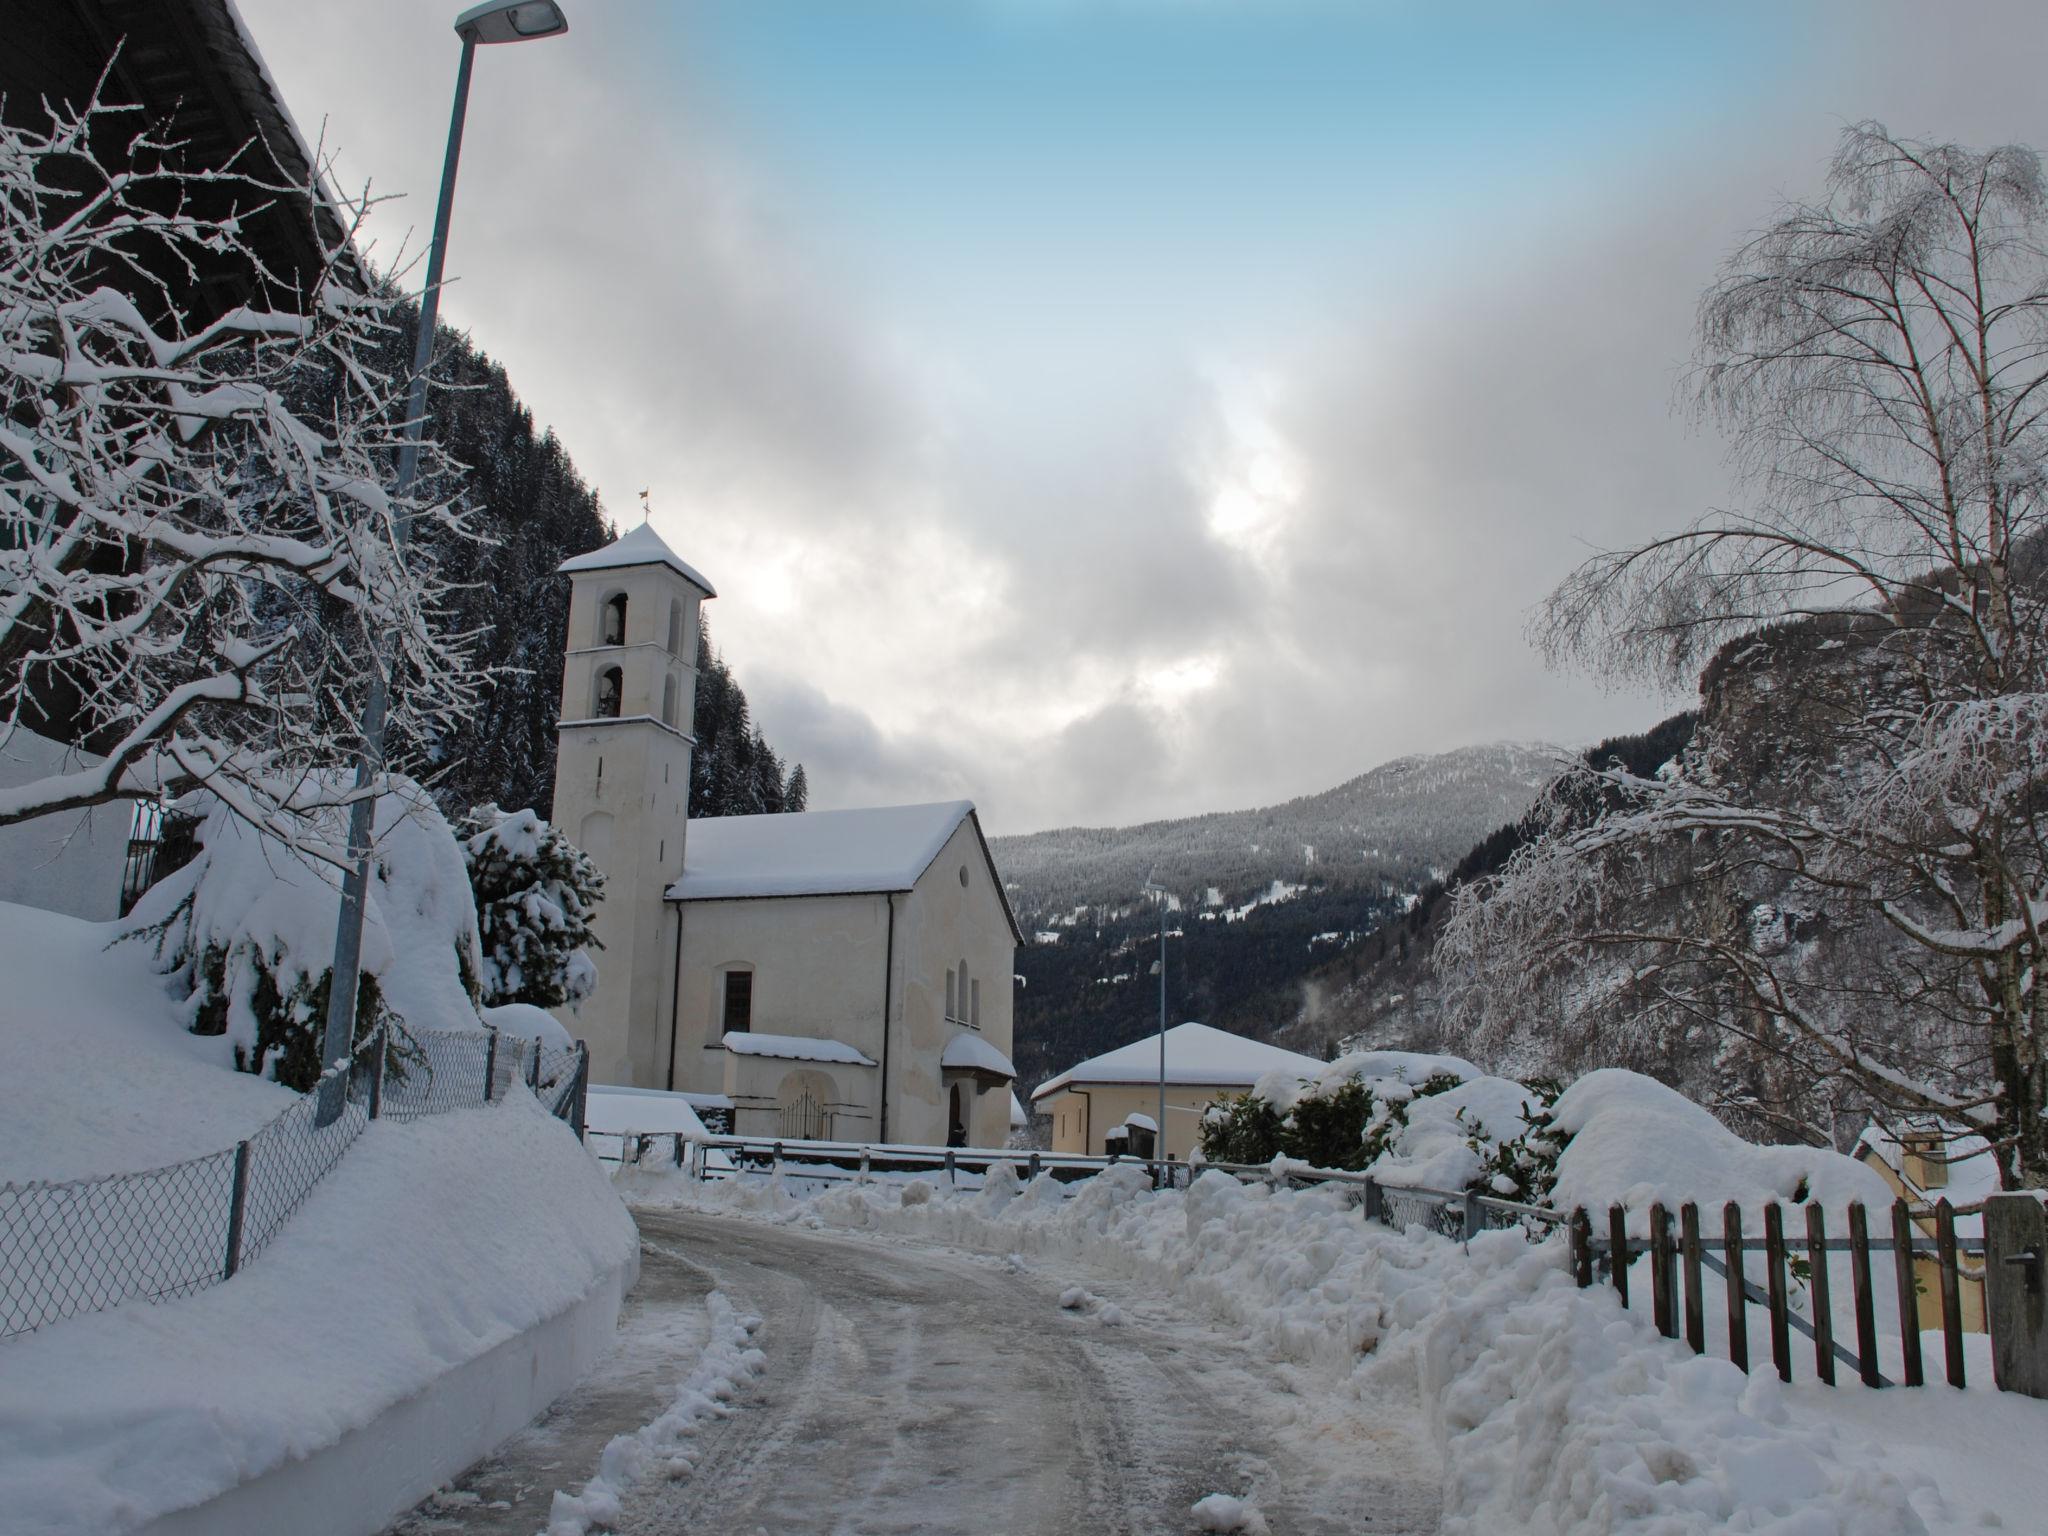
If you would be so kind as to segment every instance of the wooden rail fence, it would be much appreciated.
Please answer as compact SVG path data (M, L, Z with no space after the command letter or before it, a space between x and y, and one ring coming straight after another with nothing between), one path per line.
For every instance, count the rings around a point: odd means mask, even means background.
M1803 1240L1788 1239L1780 1204L1764 1207L1762 1237L1746 1236L1741 1208L1731 1200L1722 1209L1720 1234L1705 1235L1697 1205L1680 1206L1675 1236L1670 1212L1662 1203L1650 1206L1647 1239L1630 1237L1624 1207L1609 1207L1605 1234L1596 1234L1588 1211L1574 1210L1569 1225L1573 1271L1582 1289L1604 1276L1625 1306L1633 1306L1630 1269L1638 1257L1648 1257L1646 1281L1655 1325L1668 1338L1684 1337L1695 1353L1706 1354L1707 1274L1722 1281L1729 1359L1746 1373L1750 1368L1749 1307L1765 1309L1771 1362L1782 1380L1792 1380L1794 1331L1811 1341L1816 1379L1834 1386L1838 1363L1873 1388L1893 1385L1880 1368L1877 1320L1883 1266L1873 1265L1873 1255L1887 1255L1899 1330L1903 1383L1923 1385L1919 1258L1931 1258L1938 1292L1945 1376L1951 1386L1965 1386L1961 1259L1983 1255L1982 1238L1957 1238L1954 1207L1944 1199L1933 1207L1934 1236L1916 1234L1915 1223L1928 1217L1899 1200L1890 1207L1888 1232L1874 1239L1862 1204L1848 1207L1846 1237L1831 1237L1820 1205L1805 1205ZM1849 1255L1850 1317L1838 1331L1830 1255ZM1743 1255L1763 1255L1764 1285L1749 1279ZM1809 1316L1792 1308L1793 1281L1806 1284ZM1837 1334L1853 1329L1853 1349Z

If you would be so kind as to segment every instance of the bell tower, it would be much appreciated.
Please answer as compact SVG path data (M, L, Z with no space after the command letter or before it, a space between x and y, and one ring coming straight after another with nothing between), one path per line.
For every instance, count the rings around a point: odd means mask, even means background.
M593 957L600 973L597 990L565 1024L590 1046L592 1080L604 1084L666 1087L667 1063L661 1054L674 987L675 911L663 894L682 871L689 791L700 604L716 594L708 582L644 523L604 548L569 559L557 567L571 582L552 822L595 861L607 883L592 926L603 948Z

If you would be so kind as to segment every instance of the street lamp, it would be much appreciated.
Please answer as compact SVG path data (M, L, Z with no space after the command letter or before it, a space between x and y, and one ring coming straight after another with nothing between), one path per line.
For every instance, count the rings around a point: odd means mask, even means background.
M447 236L476 46L527 41L565 34L569 23L555 0L487 0L462 12L453 24L462 46L410 378L403 438L396 468L393 501L403 500L415 479L424 425L427 378L433 347ZM382 771L388 703L384 656L375 657L363 721L363 741L357 767L349 830L349 863L343 882L323 1043L322 1063L331 1068L350 1056L360 983L361 950L372 847L376 785ZM339 1114L343 1092L324 1094L317 1118L323 1125ZM410 539L409 520L401 514L394 532L401 552Z
M1164 887L1149 879L1143 888L1146 893L1155 893L1158 898L1160 915L1159 986L1159 1040L1158 1107L1154 1152L1156 1159L1163 1161L1165 1156L1166 1045L1166 931L1167 893Z

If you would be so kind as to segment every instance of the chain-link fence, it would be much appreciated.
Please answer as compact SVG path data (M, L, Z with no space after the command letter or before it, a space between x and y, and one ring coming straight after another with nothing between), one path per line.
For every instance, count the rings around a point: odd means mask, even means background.
M581 1131L583 1096L588 1079L587 1050L506 1038L493 1031L418 1032L378 1030L302 1097L238 1146L153 1170L71 1181L0 1185L0 1340L69 1317L139 1299L153 1301L189 1295L230 1277L274 1239L296 1209L374 1118L410 1119L501 1099L523 1082L549 1111Z

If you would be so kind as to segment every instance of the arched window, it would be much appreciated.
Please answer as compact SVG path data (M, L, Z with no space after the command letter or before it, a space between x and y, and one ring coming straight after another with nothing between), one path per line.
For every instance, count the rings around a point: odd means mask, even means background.
M627 598L624 593L616 593L605 600L601 610L599 644L609 646L623 645L625 641Z
M663 695L662 718L664 724L674 727L677 722L677 680L672 674L664 678Z
M603 669L597 675L592 715L597 718L616 718L621 714L622 694L622 670L616 666Z
M667 649L673 655L681 656L682 652L683 620L683 601L675 598L670 604L669 615Z
M951 1021L957 1017L956 975L952 968L947 968L946 977L945 1019Z
M977 1029L981 1027L979 979L972 980L970 1002L968 1012L968 1020L972 1026Z

